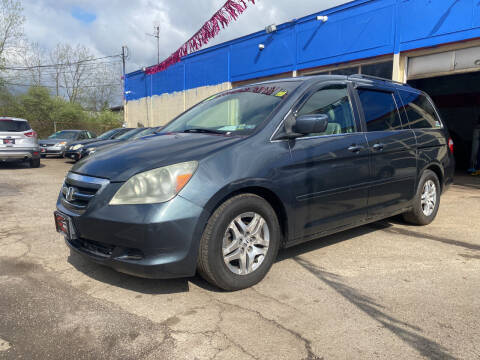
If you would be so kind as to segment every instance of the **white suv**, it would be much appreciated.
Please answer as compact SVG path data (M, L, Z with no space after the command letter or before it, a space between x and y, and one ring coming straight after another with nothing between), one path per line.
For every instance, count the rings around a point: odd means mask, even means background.
M0 162L13 161L28 161L31 167L36 168L40 167L40 149L39 149L37 133L32 130L27 120L17 118L5 117L0 117Z

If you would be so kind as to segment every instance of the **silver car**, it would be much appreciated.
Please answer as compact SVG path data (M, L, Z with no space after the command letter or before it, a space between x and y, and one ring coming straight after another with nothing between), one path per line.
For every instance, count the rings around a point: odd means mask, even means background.
M13 161L28 161L31 167L36 168L40 167L40 149L39 149L37 133L33 130L31 128L27 120L23 119L7 117L0 117L0 162Z
M89 131L85 130L63 130L55 132L46 139L39 140L39 144L41 149L41 156L45 157L48 155L54 155L58 157L64 157L66 151L69 147L70 143L78 141L87 140L95 137L96 136Z

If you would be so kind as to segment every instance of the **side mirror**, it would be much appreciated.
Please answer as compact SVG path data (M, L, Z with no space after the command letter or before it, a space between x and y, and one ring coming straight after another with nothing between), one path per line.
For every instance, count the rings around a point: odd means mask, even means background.
M304 134L317 133L321 133L326 131L328 124L328 116L324 114L310 114L308 115L302 115L298 116L292 130L296 133L304 135Z

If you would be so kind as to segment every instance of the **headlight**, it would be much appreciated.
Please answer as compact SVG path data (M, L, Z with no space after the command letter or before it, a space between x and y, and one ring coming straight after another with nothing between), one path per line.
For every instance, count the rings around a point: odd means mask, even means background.
M59 142L58 145L63 146L67 144L67 142L65 141L61 142Z
M83 148L83 145L82 144L78 144L73 146L72 145L71 150L77 150Z
M126 183L121 186L110 202L110 205L139 204L145 204L160 203L168 201L175 197L188 182L196 170L198 165L196 161L175 164L144 172L131 177Z

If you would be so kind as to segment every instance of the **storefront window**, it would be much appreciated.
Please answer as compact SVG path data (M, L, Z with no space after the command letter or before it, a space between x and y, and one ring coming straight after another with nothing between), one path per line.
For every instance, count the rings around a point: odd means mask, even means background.
M361 66L361 73L365 75L367 75L385 78L387 79L391 79L393 74L393 61L388 61L386 62L364 65Z

